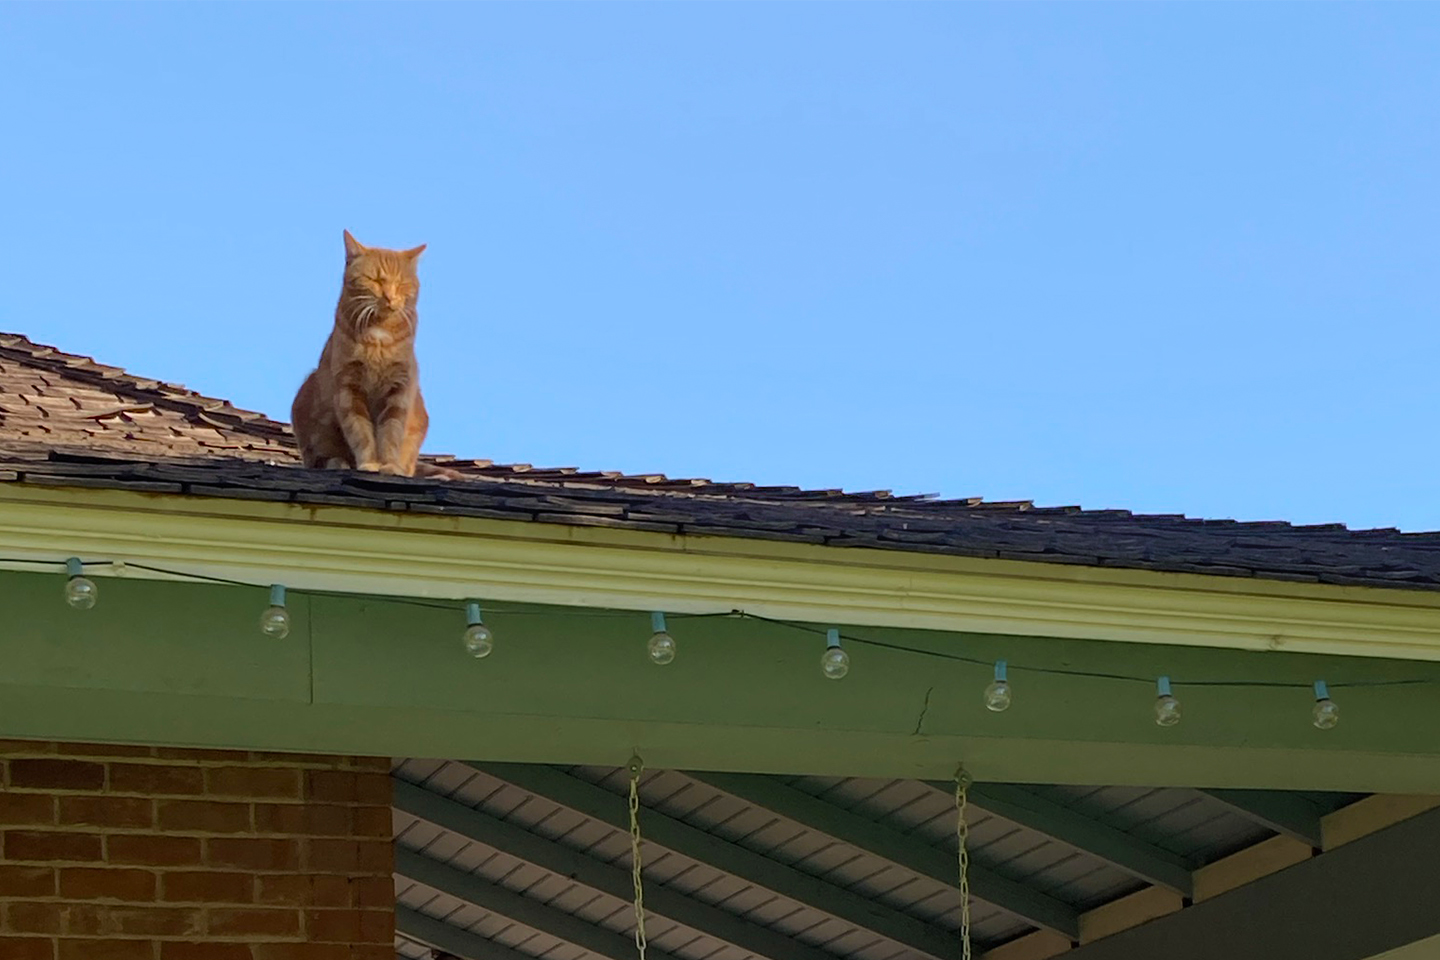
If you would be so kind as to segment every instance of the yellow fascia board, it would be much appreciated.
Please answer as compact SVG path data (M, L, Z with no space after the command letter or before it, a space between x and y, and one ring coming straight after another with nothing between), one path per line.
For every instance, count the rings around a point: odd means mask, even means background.
M735 537L687 536L619 529L325 506L0 484L0 557L54 560L67 556L141 563L249 582L367 594L703 613L740 609L765 616L822 623L1440 661L1440 593L955 557L873 549L840 548ZM123 576L156 576L129 567Z

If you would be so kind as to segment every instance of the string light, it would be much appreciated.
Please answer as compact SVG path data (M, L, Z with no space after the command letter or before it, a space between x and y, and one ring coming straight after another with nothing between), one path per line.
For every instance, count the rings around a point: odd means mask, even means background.
M1157 697L1154 705L1155 719L1156 724L1162 727L1167 727L1177 725L1181 718L1180 704L1177 698L1172 694L1170 678L1166 676L1160 676L1157 682Z
M141 563L103 560L39 560L27 557L0 557L0 564L64 565L67 575L65 598L68 605L79 610L93 608L99 595L95 582L83 575L87 567L110 565L118 575L124 570L145 571L179 579L248 588L257 587L256 583ZM910 646L846 633L844 640L912 655L994 668L994 680L985 690L986 707L998 713L1008 707L1011 699L1006 661L988 661L948 650ZM849 655L841 646L842 636L837 628L822 628L733 609L706 613L675 615L693 618L726 618L752 620L811 634L825 633L828 642L821 661L825 677L839 680L849 672ZM468 602L468 626L464 635L466 651L479 659L493 650L493 635L481 621L478 603ZM1066 667L1024 666L1016 668L1049 675L1122 682L1150 682L1143 676ZM285 587L272 584L272 603L262 616L261 628L267 635L282 637L288 634L289 616L284 604ZM1330 697L1324 680L1314 683L1313 725L1328 730L1338 724L1339 708ZM633 611L617 609L545 609L518 607L505 611L514 615L609 617L633 617ZM1194 678L1183 681L1190 686L1285 689L1303 685L1282 680ZM1157 681L1156 722L1167 727L1179 721L1180 706L1170 689L1170 678L1164 675ZM1440 677L1414 676L1406 678L1351 680L1337 686L1356 687L1440 686ZM657 628L651 638L662 651L654 662L667 664L673 657L673 640L664 626L664 614L654 613L651 621ZM411 597L376 595L370 599L433 609L454 610L452 602ZM361 595L344 591L306 589L304 594L324 597L351 598Z
M1313 725L1318 729L1327 730L1337 726L1339 719L1339 708L1329 696L1328 687L1325 681L1315 681L1314 686L1315 703L1312 711L1313 717Z
M827 632L827 648L821 658L821 667L823 675L829 679L838 680L843 678L849 672L850 660L848 653L841 647L839 630L831 627Z
M65 589L65 599L67 604L74 609L89 609L95 606L98 595L98 589L93 581L83 576L83 564L79 559L71 557L65 561L68 577Z
M665 665L670 663L676 658L676 642L666 629L665 615L659 611L651 613L652 629L652 634L648 642L647 649L650 660L657 665Z
M478 660L487 657L493 650L493 635L489 628L483 624L479 602L469 601L466 606L467 616L467 626L463 634L463 646L467 653Z
M270 587L270 604L260 617L260 628L263 634L274 639L284 639L290 632L290 619L286 605L286 588L278 583Z
M994 667L994 678L984 691L984 702L987 709L993 712L1002 712L1010 707L1012 700L1012 692L1007 676L1007 662L1003 660L997 660Z

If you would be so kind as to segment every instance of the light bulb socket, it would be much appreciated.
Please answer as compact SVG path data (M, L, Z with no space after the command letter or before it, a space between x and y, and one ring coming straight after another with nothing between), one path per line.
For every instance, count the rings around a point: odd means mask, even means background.
M1171 682L1169 676L1160 676L1157 681L1157 696L1160 697L1172 696Z
M478 602L470 601L466 605L467 626L473 626L482 624L481 610Z
M827 649L837 649L841 647L839 630L835 628L827 629Z
M665 617L664 613L659 611L653 611L651 615L652 633L663 633L667 632Z
M67 575L72 579L83 575L83 562L78 558L72 557L65 560Z
M270 588L270 605L276 607L285 607L286 603L286 589L284 585L280 584L273 584Z
M1323 681L1315 681L1313 686L1315 699L1317 702L1330 699L1327 682Z
M1002 659L996 661L994 669L994 680L1000 683L1004 683L1008 681L1007 670L1007 661Z

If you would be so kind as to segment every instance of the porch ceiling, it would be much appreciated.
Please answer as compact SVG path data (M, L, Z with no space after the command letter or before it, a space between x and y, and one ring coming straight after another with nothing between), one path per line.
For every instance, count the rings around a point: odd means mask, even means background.
M649 954L656 960L947 960L959 954L955 802L949 785L910 780L702 774L647 770L640 789ZM466 960L629 960L635 954L625 769L611 767L562 767L410 759L395 764L398 922L397 956L418 960L436 949ZM1269 820L1279 808L1314 822L1362 798L1358 793L1251 793L1224 798L1191 789L976 784L969 808L973 941L983 951L1045 929L1068 941L1080 940L1086 913L1149 888L1190 899L1194 871L1281 834Z

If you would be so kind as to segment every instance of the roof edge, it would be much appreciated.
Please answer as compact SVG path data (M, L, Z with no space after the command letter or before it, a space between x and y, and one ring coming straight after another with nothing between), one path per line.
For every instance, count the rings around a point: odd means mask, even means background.
M327 505L238 501L100 489L0 486L0 546L7 558L55 563L68 556L146 564L187 574L362 594L459 600L471 598L674 613L722 613L738 609L763 616L816 623L1252 650L1440 661L1440 593L1312 584L848 548L731 537L377 511ZM34 563L2 562L0 567L35 570ZM157 576L127 567L123 576Z

